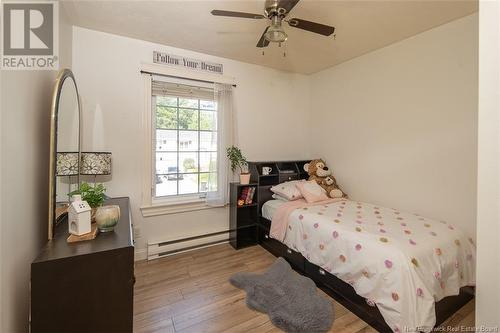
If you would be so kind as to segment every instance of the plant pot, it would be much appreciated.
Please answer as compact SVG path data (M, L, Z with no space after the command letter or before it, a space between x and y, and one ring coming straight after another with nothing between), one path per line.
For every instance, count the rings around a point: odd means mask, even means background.
M241 173L240 176L240 184L244 185L248 185L250 182L250 173Z
M107 206L102 206L98 208L95 217L98 229L102 232L106 232L113 231L120 218L120 207L117 205L109 205Z

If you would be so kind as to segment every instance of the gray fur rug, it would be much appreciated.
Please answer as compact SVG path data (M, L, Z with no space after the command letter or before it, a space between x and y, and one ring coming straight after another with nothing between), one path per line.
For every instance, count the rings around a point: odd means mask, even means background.
M331 302L323 296L318 295L315 283L310 279L294 272L286 260L280 257L264 274L259 274L242 272L234 274L229 280L235 287L246 290L246 302L249 307L258 311L268 314L272 323L279 328L287 332L325 332L329 330L334 320L333 308Z

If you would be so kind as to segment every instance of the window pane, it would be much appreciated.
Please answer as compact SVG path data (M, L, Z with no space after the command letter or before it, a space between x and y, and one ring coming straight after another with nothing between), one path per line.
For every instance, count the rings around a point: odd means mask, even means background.
M177 130L156 130L156 151L177 151Z
M158 105L168 106L172 106L176 107L177 105L177 97L167 96L156 95L157 106Z
M169 129L176 129L177 127L177 109L173 107L171 107L161 106L157 105L156 112L156 127L158 128Z
M198 153L179 153L179 162L180 172L185 173L198 172Z
M198 174L179 174L179 194L187 194L198 193Z
M197 99L179 98L179 107L193 108L197 109L198 107L198 101Z
M179 129L185 129L198 130L198 112L197 110L185 109L179 109Z
M156 196L158 197L162 196L175 195L177 194L177 174L172 174L174 175L162 176L157 175L156 178Z
M215 102L213 101L208 101L200 100L200 109L211 110L215 110Z
M217 132L200 132L200 151L216 151L217 149Z
M209 153L200 152L200 172L204 172L215 171L217 166L217 152Z
M179 131L179 151L198 151L198 132L196 131Z
M157 152L156 155L156 173L159 174L176 173L178 172L177 163L177 153L167 153Z
M200 178L200 192L208 192L208 190L215 191L217 190L217 173L200 173L199 180Z
M217 130L217 113L213 111L200 111L200 129L203 130L213 130L213 131Z
M199 192L208 192L209 186L208 187L209 182L210 178L209 180L210 174L208 173L200 173L199 176Z

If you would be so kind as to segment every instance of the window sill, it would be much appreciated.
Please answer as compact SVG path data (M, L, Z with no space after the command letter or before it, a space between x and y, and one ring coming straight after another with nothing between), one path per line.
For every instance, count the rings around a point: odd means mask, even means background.
M150 217L164 215L174 214L186 212L202 210L206 209L217 208L217 207L208 206L203 198L191 201L185 202L162 202L154 203L150 205L145 205L140 208L142 213L142 217Z

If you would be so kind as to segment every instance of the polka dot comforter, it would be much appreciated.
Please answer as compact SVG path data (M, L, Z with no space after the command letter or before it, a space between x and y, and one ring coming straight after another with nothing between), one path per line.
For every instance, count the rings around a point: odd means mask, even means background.
M475 246L473 241L449 222L432 220L416 214L407 213L366 203L344 200L331 200L318 204L308 204L302 200L286 202L277 209L271 224L271 237L275 238L302 254L308 260L353 286L357 293L366 299L368 305L377 306L388 325L396 332L420 330L429 332L435 324L435 302L447 296L458 294L461 287L475 284Z

